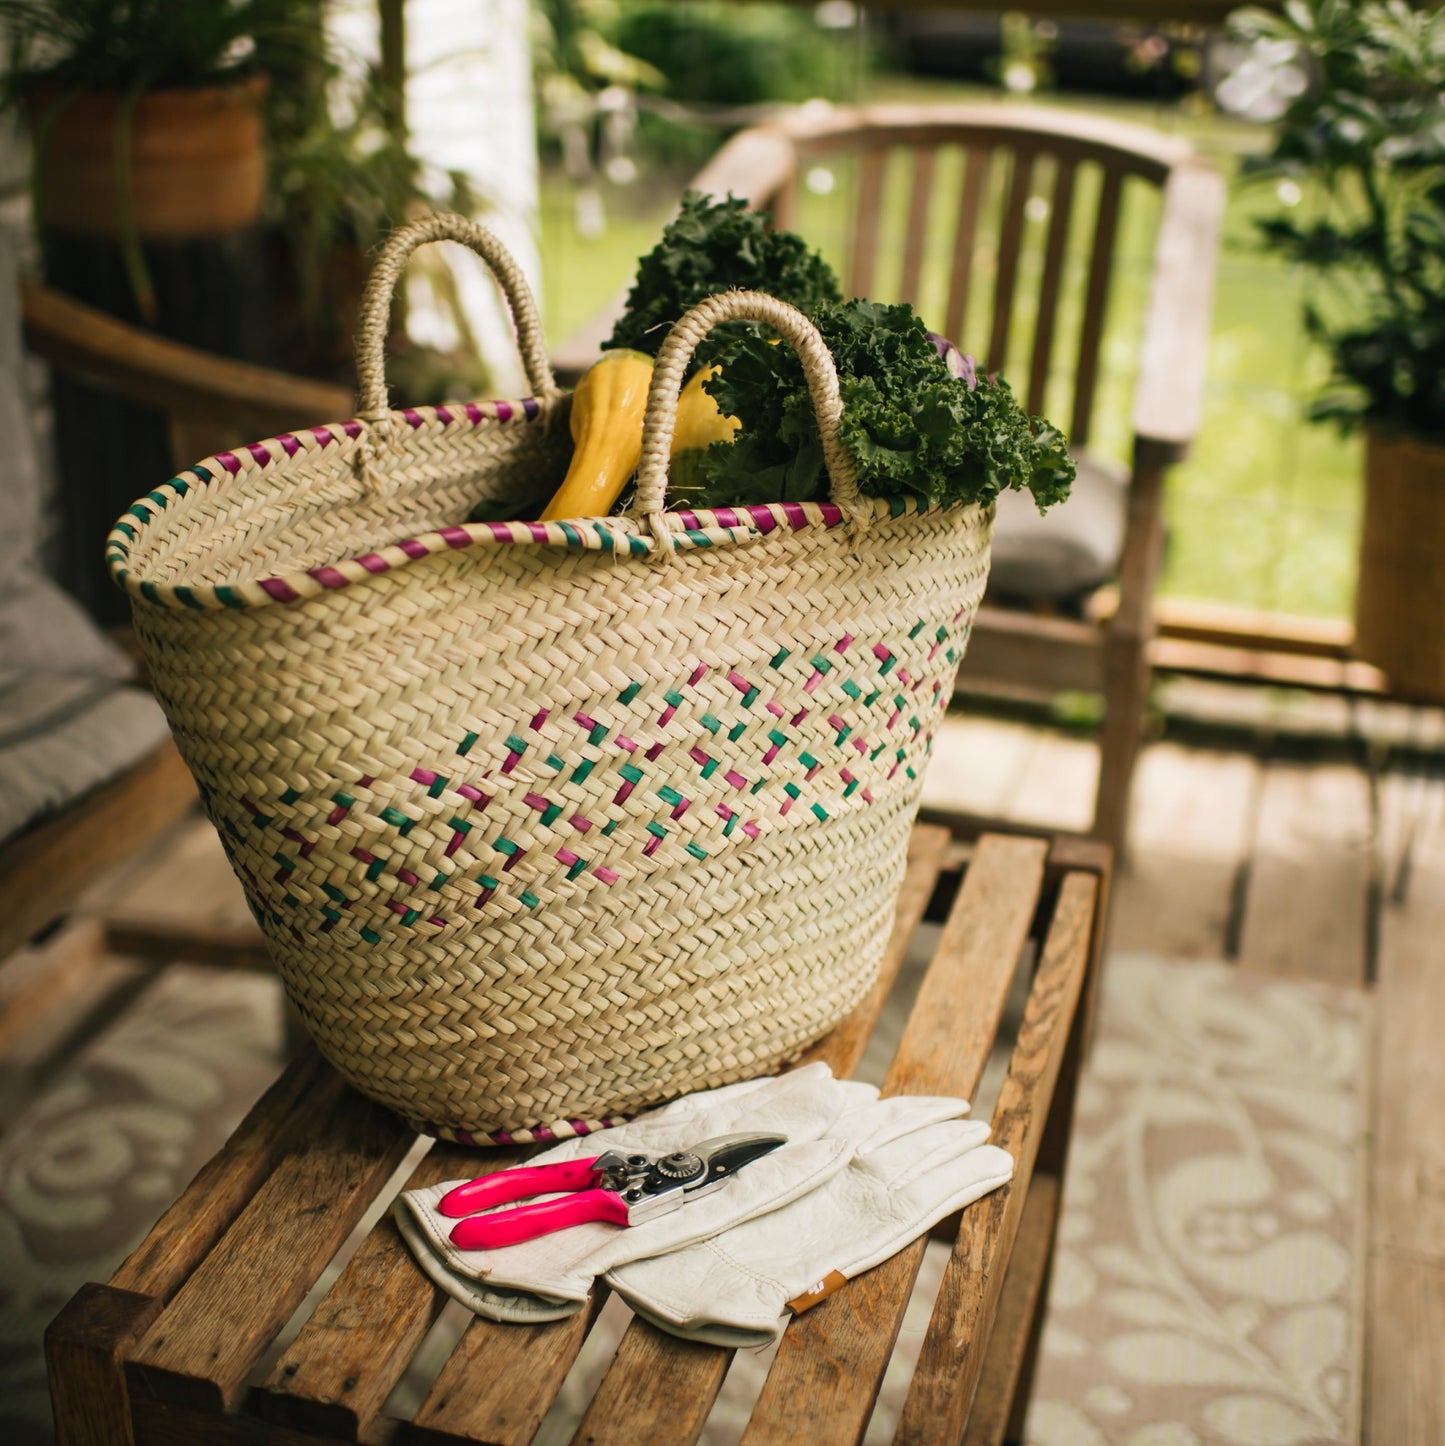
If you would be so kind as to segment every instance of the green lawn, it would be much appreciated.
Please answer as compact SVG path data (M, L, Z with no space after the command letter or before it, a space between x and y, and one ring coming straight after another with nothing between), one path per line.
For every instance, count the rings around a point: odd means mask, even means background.
M1264 129L1175 105L1095 101L1070 95L1062 101L1189 136L1230 177L1230 198L1219 268L1205 419L1192 456L1171 475L1167 504L1169 539L1163 588L1170 595L1314 616L1346 617L1351 605L1360 495L1360 444L1302 420L1302 404L1327 371L1324 357L1305 337L1300 319L1305 282L1288 267L1254 247L1250 220L1278 207L1272 189L1239 181L1240 159L1268 142ZM630 187L605 188L606 230L592 239L579 235L573 192L553 173L544 178L541 220L545 310L549 337L564 338L630 280L637 256L653 244L688 173L657 171ZM1144 302L1147 277L1143 263L1153 220L1145 204L1126 208L1122 263L1115 277L1095 447L1118 456L1127 449L1127 399L1133 376L1135 324ZM833 198L812 199L801 209L795 225L836 262L840 187ZM876 76L863 94L868 99L979 97L978 88ZM969 349L971 319L959 341Z

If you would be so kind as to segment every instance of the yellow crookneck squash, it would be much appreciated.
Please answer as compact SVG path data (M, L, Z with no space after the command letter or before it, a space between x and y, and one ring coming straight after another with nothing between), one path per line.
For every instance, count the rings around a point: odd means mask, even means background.
M640 461L644 416L654 359L639 351L621 349L607 352L582 376L573 394L570 424L575 449L566 477L541 516L542 521L607 516ZM713 366L697 372L680 393L671 455L701 451L714 441L730 440L740 424L736 418L723 416L713 398L702 389L702 383L718 370Z

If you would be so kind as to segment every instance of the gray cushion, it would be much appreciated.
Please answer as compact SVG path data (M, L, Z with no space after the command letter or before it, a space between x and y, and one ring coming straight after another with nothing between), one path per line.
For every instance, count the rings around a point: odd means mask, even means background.
M1121 466L1084 455L1077 458L1078 471L1069 499L1041 516L1028 492L1006 492L999 498L993 537L989 589L1001 598L1035 602L1056 602L1078 597L1109 581L1117 573L1125 534L1128 474Z

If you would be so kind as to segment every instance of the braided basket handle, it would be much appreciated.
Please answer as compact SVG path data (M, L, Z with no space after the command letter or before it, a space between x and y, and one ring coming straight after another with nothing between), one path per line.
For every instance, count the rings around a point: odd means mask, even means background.
M839 439L839 420L842 409L837 372L830 352L814 324L797 308L760 292L737 290L714 295L695 306L674 324L658 353L651 380L643 426L643 443L632 516L645 519L667 556L672 553L665 516L667 472L683 375L698 344L717 324L733 320L752 320L772 326L794 349L800 358L818 424L830 487L830 496L856 532L866 526L872 509L859 492L855 464Z
M376 422L389 415L384 350L394 291L401 272L413 251L423 245L448 239L465 245L479 255L500 283L510 309L529 385L537 397L551 397L559 392L545 348L541 321L530 286L511 254L492 231L480 223L456 213L437 212L396 229L387 238L367 280L358 318L356 349L361 420Z

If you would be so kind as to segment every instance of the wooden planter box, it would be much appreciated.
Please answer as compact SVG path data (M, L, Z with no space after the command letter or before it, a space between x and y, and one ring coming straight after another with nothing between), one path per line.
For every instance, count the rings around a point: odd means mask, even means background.
M1366 488L1355 613L1355 653L1382 670L1389 679L1392 691L1424 699L1445 699L1445 447L1371 429L1367 440Z

